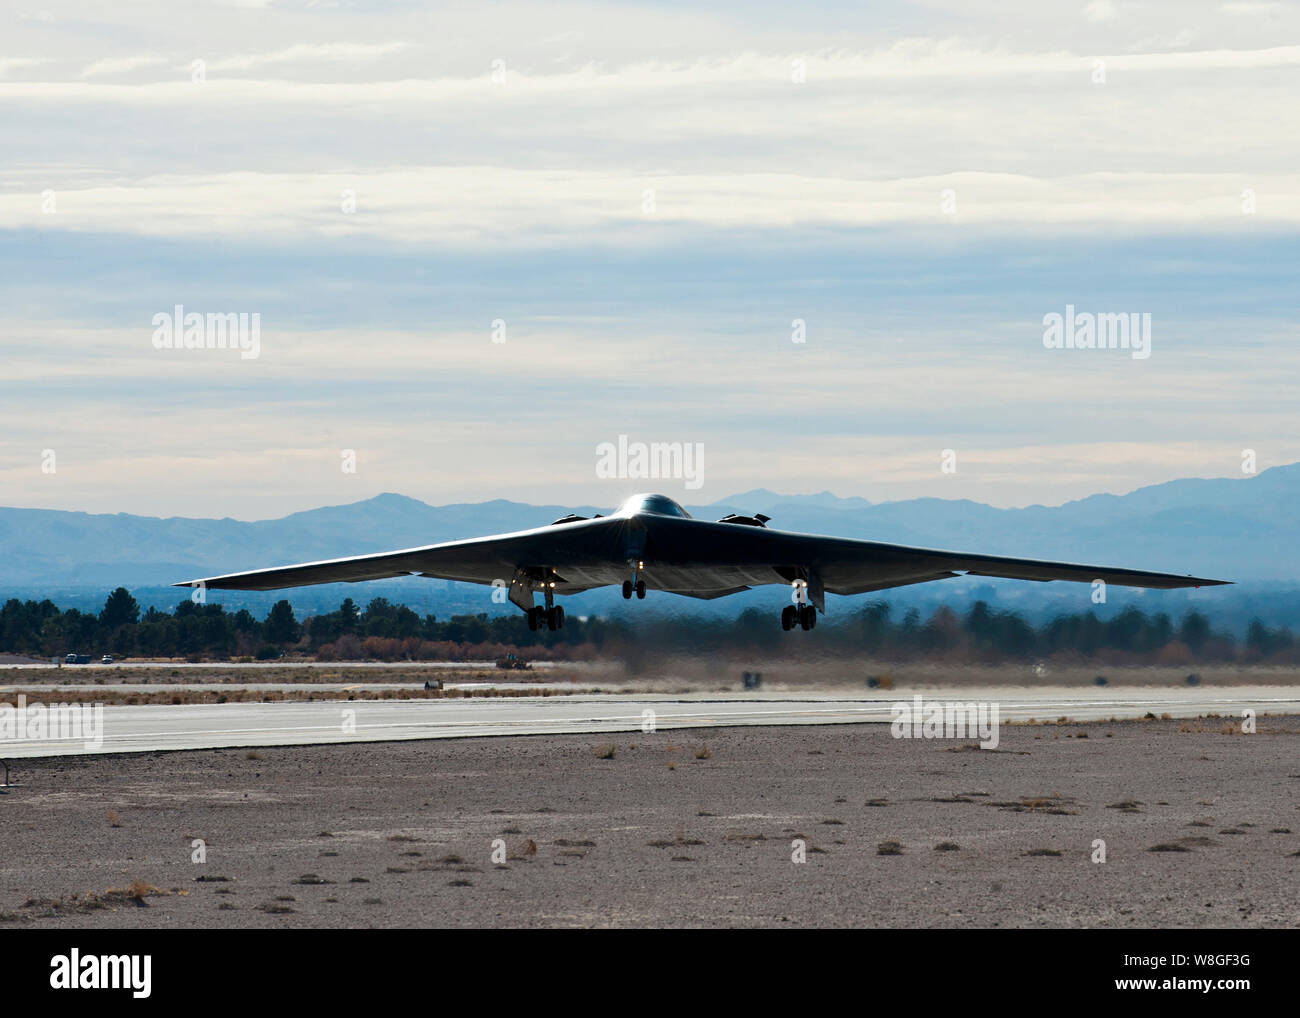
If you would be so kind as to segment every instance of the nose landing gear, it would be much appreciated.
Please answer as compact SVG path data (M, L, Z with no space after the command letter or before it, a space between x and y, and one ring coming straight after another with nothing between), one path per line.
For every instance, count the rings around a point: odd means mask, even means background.
M808 604L796 605L792 604L784 607L781 614L781 622L783 631L790 631L797 626L806 631L815 628L817 621L817 614L815 606Z
M824 612L824 589L820 575L815 569L802 570L804 575L796 575L792 580L792 603L784 606L781 615L782 630L789 631L798 626L807 632L816 627L819 606Z
M622 595L624 599L631 599L634 592L638 599L644 599L646 595L646 583L637 577L637 573L643 563L638 560L629 559L627 564L631 567L633 579L625 580L622 585Z

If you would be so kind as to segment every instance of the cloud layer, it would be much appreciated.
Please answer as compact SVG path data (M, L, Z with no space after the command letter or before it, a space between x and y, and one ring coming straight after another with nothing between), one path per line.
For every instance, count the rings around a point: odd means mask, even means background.
M1295 235L1300 216L1300 135L1289 129L1300 75L1300 11L1294 3L1081 3L1071 9L1014 1L976 21L957 0L796 10L738 4L688 10L672 6L214 3L121 5L89 22L82 5L61 0L4 15L0 107L10 127L0 168L1 480L7 504L253 517L395 489L435 501L506 496L539 501L612 503L620 493L594 476L594 446L618 436L706 443L708 496L760 486L892 498L924 494L1022 504L1238 469L1241 448L1258 448L1261 466L1300 458L1290 399L1298 376L1294 321ZM151 316L180 304L197 311L260 313L263 355L247 362L212 351L157 351L149 344ZM1043 349L1041 319L1070 303L1092 310L1153 314L1153 358ZM339 471L340 450L358 450L358 474ZM956 449L959 473L941 474L939 454ZM58 451L58 471L40 471L42 450Z

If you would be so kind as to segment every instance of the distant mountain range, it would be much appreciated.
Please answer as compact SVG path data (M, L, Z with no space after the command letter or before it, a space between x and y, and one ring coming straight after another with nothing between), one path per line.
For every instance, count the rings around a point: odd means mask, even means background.
M1216 589L1216 597L1256 596L1261 590L1297 590L1300 466L1299 462L1240 479L1186 479L1145 487L1125 495L1096 495L1055 507L1000 509L972 501L926 498L876 504L831 494L781 495L761 488L689 510L699 518L716 519L729 512L766 513L773 528L985 553L1047 558L1202 575L1236 581L1243 587ZM529 528L575 512L587 516L613 507L534 505L504 500L435 506L397 494L383 494L361 502L304 511L275 520L244 522L228 519L159 518L34 509L0 508L0 596L48 596L63 604L90 603L118 584L133 589L144 603L174 604L184 593L162 587L196 576L400 548ZM422 580L300 589L288 596L306 611L332 608L346 595L363 604L375 595L399 598L438 614L453 610L500 610L480 588ZM1068 598L1086 607L1077 584L1018 584L969 578L900 591L889 599L921 604L980 595L1031 608ZM268 605L275 597L223 592L227 604ZM713 609L732 612L754 602L754 594L716 602ZM606 602L598 591L580 598L587 611ZM1187 594L1161 592L1170 606Z

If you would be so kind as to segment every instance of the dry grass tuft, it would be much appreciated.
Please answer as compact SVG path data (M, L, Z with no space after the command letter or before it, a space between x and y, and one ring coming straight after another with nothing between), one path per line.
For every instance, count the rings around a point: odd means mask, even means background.
M766 836L760 832L753 833L739 832L728 833L724 837L724 841L731 842L745 843L767 841Z

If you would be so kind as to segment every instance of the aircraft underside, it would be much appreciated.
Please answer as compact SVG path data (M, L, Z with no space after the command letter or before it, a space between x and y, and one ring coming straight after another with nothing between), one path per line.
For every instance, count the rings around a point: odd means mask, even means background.
M852 595L965 575L1011 578L1037 582L1060 580L1167 589L1225 582L1175 574L928 549L854 539L795 533L766 528L768 517L728 515L717 521L697 520L665 495L642 495L631 498L613 515L587 518L571 515L531 530L394 551L223 575L176 584L217 589L268 590L330 582L359 582L401 576L421 576L509 588L509 600L525 612L531 629L561 629L565 614L555 597L611 586L619 587L625 599L644 599L650 589L708 601L763 585L782 584L792 588L792 600L781 612L782 628L812 629L825 609L825 594Z

